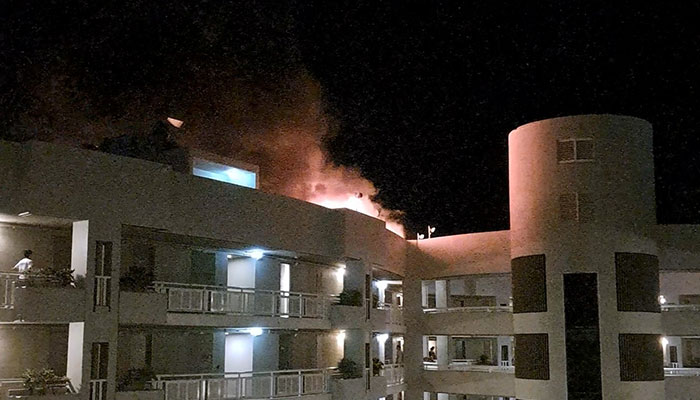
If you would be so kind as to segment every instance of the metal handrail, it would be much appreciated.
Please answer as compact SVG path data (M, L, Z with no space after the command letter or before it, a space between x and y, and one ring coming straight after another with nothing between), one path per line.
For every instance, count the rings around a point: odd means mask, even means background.
M155 291L168 295L168 312L252 315L309 318L325 318L330 300L327 295L297 292L209 285L173 283L172 282L154 282Z
M505 312L512 313L512 306L471 306L469 307L450 307L428 308L423 308L423 312L427 314L443 313L456 312Z
M470 363L456 363L452 362L446 365L434 363L428 363L424 362L423 368L426 370L439 371L443 371L447 370L452 371L478 372L493 373L514 373L514 366L485 365L478 365Z
M329 382L332 368L318 369L283 370L260 372L213 373L173 375L157 375L152 384L154 388L163 390L166 400L184 399L189 400L239 399L249 398L270 399L311 395L330 392Z
M316 293L296 292L264 289L250 288L222 285L212 285L196 284L160 281L153 282L155 288L164 287L185 288L222 291L229 291L249 293L285 294L294 295L300 295L316 297L330 297L325 295Z
M700 368L664 368L665 376L700 376Z
M663 304L665 305L661 305L661 311L700 311L700 304Z
M404 364L385 364L382 371L382 375L387 377L387 386L400 384L404 382Z

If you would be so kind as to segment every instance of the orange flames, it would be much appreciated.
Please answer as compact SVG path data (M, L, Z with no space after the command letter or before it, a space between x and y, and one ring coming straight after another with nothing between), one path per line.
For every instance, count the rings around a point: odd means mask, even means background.
M404 229L402 225L389 219L388 220L389 212L370 200L370 196L376 193L376 190L370 182L358 177L354 185L341 181L333 183L338 185L332 194L325 192L329 182L323 183L319 182L311 184L317 189L307 201L332 209L346 208L384 221L387 229L404 238ZM358 189L363 191L350 192L353 188Z

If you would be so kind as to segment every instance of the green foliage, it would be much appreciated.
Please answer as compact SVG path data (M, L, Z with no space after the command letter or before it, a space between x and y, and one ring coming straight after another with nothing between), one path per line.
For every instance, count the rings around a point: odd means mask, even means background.
M32 287L64 287L73 286L75 281L73 275L74 270L64 267L49 267L35 270L31 270L26 274L27 278L27 286Z
M133 265L120 277L120 286L121 290L136 292L143 292L150 291L153 285L154 279L153 273L141 266Z
M381 373L381 371L384 367L384 363L379 360L379 359L375 357L372 361L374 362L372 364L373 376L379 376Z
M64 387L68 382L67 378L56 375L53 369L41 369L43 370L26 369L22 376L25 389L27 389L30 395L45 395L49 393L54 394L58 388Z
M351 289L353 290L345 290L339 294L339 305L352 306L361 307L363 304L362 294L357 290Z
M74 279L74 284L75 288L80 289L85 289L86 285L86 277L83 275L76 275Z
M121 376L117 383L117 391L139 391L152 389L150 382L156 378L155 375L150 368L131 368L122 376Z
M479 365L488 365L490 364L490 360L488 356L484 354L483 354L479 356L479 359L477 363Z
M347 358L344 358L339 361L337 368L339 373L340 373L341 379L353 379L362 377L362 372L359 366L354 361Z

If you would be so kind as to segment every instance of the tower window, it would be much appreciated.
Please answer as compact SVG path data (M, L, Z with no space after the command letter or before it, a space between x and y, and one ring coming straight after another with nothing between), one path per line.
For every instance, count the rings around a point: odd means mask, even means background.
M593 203L589 195L585 193L566 193L560 195L559 201L560 209L560 219L563 221L574 221L582 223L594 221L594 212Z
M559 140L557 143L557 158L560 163L580 162L593 161L594 159L594 142L592 138L583 138L581 139L569 139Z

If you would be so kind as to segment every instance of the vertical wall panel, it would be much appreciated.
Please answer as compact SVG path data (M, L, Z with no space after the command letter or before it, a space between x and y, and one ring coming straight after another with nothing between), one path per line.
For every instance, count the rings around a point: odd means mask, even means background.
M546 283L546 262L544 254L514 258L511 262L512 272L513 298L513 313L547 312Z

